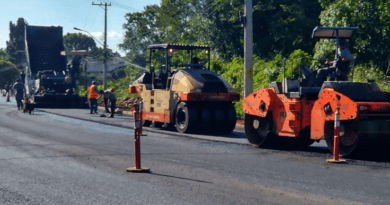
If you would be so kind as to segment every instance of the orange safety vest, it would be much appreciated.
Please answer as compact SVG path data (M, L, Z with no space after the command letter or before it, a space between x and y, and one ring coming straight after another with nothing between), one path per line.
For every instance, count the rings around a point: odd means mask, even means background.
M90 98L94 99L98 98L98 92L93 89L97 86L95 85L91 85L89 88L89 98L92 99Z

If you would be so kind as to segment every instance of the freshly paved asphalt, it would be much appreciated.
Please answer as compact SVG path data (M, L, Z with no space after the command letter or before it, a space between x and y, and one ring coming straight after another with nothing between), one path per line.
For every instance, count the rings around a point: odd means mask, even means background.
M329 164L324 161L332 156L324 146L312 146L306 149L283 147L276 149L260 149L249 146L240 132L224 136L183 136L173 131L146 131L149 135L141 138L142 166L151 167L151 174L127 173L125 168L134 166L133 133L131 119L125 116L117 116L112 119L89 114L87 110L51 110L37 111L32 115L20 113L12 103L4 103L5 98L0 97L0 204L390 204L390 160L355 160L349 159L347 164Z

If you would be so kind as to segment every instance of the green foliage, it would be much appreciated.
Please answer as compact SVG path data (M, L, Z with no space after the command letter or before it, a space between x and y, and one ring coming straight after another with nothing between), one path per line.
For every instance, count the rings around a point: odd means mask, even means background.
M358 63L369 63L372 61L373 65L379 67L384 60L388 58L389 52L386 46L390 43L390 39L388 34L390 30L389 19L390 21L390 2L379 0L368 0L364 1L350 0L339 1L319 0L319 1L323 7L320 17L322 26L339 26L360 27L354 34L351 40L349 40L348 45L349 50L355 55ZM323 41L318 42L315 50L315 57L325 57L330 53L329 49L335 49L335 42L333 39L331 43Z
M0 87L4 87L7 82L11 81L13 85L16 79L20 78L19 71L16 66L12 63L8 61L0 60Z
M4 49L0 48L0 60L7 61L11 60L10 59L10 56L8 54Z
M93 48L89 53L88 56L96 60L104 61L104 49L99 47L95 47L97 48ZM112 49L108 49L107 47L107 57L109 60L113 58L114 57L120 57L120 54L117 52L113 52Z
M69 51L74 50L85 50L89 51L96 48L96 44L94 39L90 36L80 33L67 33L63 38L65 50Z
M266 61L254 55L253 68L253 90L255 91L263 88L267 88L271 82L275 81L282 82L284 75L283 71L285 64L285 68L286 77L291 77L293 73L294 78L298 78L298 72L295 68L300 65L304 64L309 66L313 64L312 60L307 60L312 58L310 55L301 50L294 50L285 61L281 54L276 55L272 60ZM228 82L235 88L236 92L240 93L242 97L240 102L235 103L237 117L242 118L244 117L244 113L242 109L242 101L244 98L244 58L240 57L236 57L230 62L225 62L213 60L211 64L211 70L215 71L221 75Z
M216 1L206 0L199 1L191 0L163 0L160 6L157 5L147 6L143 12L129 13L126 16L127 23L123 24L126 34L123 43L119 46L123 49L130 52L126 55L132 60L143 58L148 45L158 43L207 44L212 48L214 56L228 61L236 57L243 56L243 29L239 23L238 12L243 11L244 5L244 1L235 0L225 1L220 0ZM307 52L311 51L316 41L310 37L312 29L319 24L319 16L321 9L320 4L316 1L309 0L293 1L284 0L280 1L258 0L253 1L253 29L254 35L253 45L254 54L262 58L272 58L275 54L280 53L286 55L299 48Z

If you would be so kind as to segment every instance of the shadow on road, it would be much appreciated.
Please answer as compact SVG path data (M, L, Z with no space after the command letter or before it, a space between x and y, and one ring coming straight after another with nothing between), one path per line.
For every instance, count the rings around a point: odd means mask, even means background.
M157 174L157 173L150 172L150 174L158 176L161 176L173 178L186 180L198 182L212 184L211 182L199 180L186 178L173 176L161 174Z

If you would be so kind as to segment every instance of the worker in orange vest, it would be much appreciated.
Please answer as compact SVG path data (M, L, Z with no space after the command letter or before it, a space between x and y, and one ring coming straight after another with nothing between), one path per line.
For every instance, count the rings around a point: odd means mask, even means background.
M97 99L99 94L98 93L97 86L95 81L94 80L89 88L89 94L90 110L90 114L96 113L97 115Z

